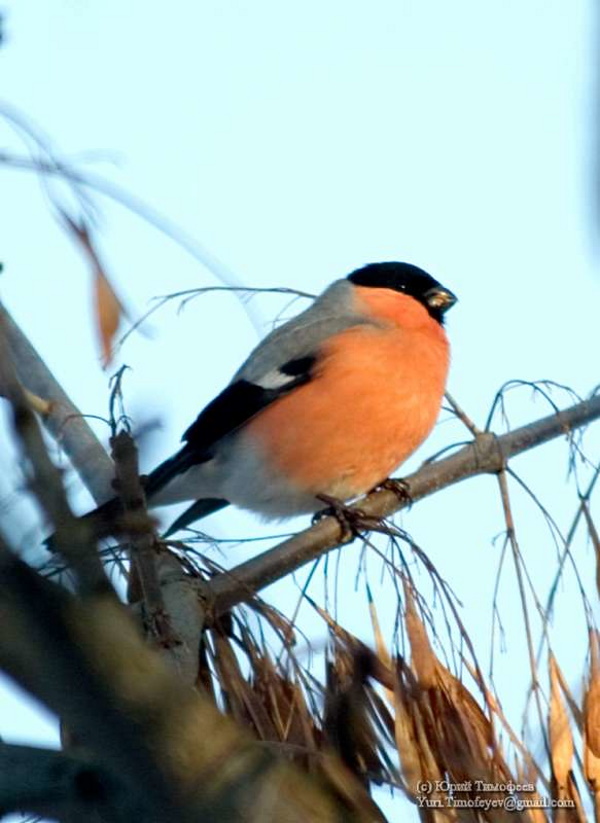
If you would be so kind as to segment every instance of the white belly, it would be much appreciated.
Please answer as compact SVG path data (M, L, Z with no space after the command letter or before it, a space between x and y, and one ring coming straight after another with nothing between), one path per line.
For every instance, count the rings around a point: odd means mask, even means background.
M207 462L194 466L168 483L164 489L152 496L152 504L157 506L206 498L222 498L239 507L258 513L266 519L279 519L316 511L325 506L312 495L297 490L282 475L269 469L258 448L253 444L243 443L243 436L238 436L221 445L218 456Z

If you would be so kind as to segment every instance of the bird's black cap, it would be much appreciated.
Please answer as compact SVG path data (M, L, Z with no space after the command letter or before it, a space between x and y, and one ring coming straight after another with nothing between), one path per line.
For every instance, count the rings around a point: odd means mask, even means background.
M424 305L431 316L441 324L443 320L443 315L457 300L454 294L443 286L424 270L411 264L400 262L384 262L370 264L356 270L349 275L347 279L355 285L365 287L384 288L398 291L414 298Z

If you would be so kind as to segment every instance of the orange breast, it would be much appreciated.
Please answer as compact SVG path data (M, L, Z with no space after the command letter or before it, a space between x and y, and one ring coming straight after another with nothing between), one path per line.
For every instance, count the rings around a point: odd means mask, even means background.
M437 419L444 391L449 361L448 341L443 330L415 300L393 291L362 288L356 290L360 309L381 321L380 327L358 326L332 337L321 350L322 354L315 376L310 382L270 406L248 425L248 433L261 444L272 466L300 488L313 494L323 493L346 499L366 492L393 472L426 438Z

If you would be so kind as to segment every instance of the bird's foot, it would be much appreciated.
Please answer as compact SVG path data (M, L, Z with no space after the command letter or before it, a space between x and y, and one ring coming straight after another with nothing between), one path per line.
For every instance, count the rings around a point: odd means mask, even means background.
M376 528L380 522L368 515L360 508L348 505L343 501L335 497L325 494L317 494L317 499L326 504L326 508L315 513L313 517L313 523L318 522L325 517L334 517L340 525L342 532L341 543L350 542L362 532Z
M405 504L410 508L413 502L413 499L410 493L410 486L408 482L402 478L396 479L388 478L376 487L373 491L384 490L391 491L397 497L400 502Z

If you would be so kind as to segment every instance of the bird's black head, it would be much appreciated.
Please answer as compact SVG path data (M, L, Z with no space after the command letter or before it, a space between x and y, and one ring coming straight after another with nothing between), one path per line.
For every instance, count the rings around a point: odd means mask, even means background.
M442 325L444 313L457 302L456 296L423 270L411 264L399 262L372 263L349 274L347 279L357 286L392 289L408 295L419 301L427 310L432 318Z

